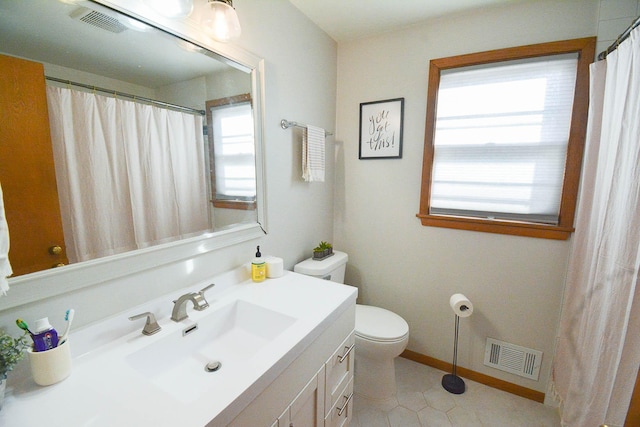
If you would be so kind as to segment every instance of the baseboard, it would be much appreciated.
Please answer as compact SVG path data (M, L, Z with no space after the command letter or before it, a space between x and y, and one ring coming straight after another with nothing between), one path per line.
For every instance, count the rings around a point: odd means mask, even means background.
M461 377L507 392L538 402L543 403L545 398L545 394L541 392L521 386L502 380L477 372L458 366L457 367L457 374ZM401 357L447 372L451 372L452 368L452 364L409 350L405 350L401 355Z

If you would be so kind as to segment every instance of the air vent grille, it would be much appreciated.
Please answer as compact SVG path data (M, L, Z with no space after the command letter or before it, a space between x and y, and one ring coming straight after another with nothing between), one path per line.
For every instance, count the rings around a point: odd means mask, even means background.
M69 16L72 18L113 33L120 33L126 30L128 28L115 18L97 11L82 7L73 11Z
M537 381L539 377L540 366L543 352L497 340L491 338L487 338L484 363L485 365Z

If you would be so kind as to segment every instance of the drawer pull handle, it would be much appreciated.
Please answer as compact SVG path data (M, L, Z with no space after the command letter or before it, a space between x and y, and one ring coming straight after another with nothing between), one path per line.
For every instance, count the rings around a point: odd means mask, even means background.
M349 404L353 397L353 391L348 397L346 396L342 396L346 399L342 408L336 408L338 411L338 416L341 416L344 411L345 410L346 410Z
M347 357L354 348L356 344L352 344L350 347L346 347L345 345L345 352L342 356L338 356L338 359L339 363L342 363Z

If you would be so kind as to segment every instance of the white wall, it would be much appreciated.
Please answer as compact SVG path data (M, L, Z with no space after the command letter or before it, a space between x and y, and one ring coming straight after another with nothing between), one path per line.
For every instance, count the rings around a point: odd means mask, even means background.
M155 91L151 88L106 77L95 74L60 66L55 64L43 63L46 76L52 76L64 80L68 80L102 88L109 88L113 90L153 99L155 95ZM48 84L55 86L68 87L67 84L49 81Z
M601 52L614 43L617 38L640 14L640 0L600 0L599 20L597 34L598 39L597 52Z
M63 325L63 317L67 308L74 307L76 312L74 323L76 327L110 316L176 289L203 281L210 276L236 267L251 260L255 254L255 245L260 244L263 253L277 255L285 258L285 267L291 269L295 263L310 255L312 248L321 240L330 240L333 230L333 161L327 162L329 180L325 183L306 184L300 178L300 147L291 130L281 130L279 123L282 118L315 124L331 129L335 126L335 105L337 48L335 42L310 22L286 0L238 0L234 1L244 33L236 44L265 59L266 92L264 141L266 158L268 236L205 255L201 255L154 270L103 283L90 288L64 294L51 299L0 311L0 327L16 335L15 318L20 317L31 323L41 317L48 316L54 325ZM177 273L183 275L183 280L177 281L168 278ZM53 287L58 285L54 276L49 284ZM167 300L167 315L171 309L171 301ZM328 150L333 148L332 142L327 144ZM132 330L140 327L132 322Z
M570 241L556 241L422 226L418 219L429 59L500 48L596 35L599 4L598 0L562 1L518 2L432 20L403 30L338 45L338 66L337 139L341 142L337 165L335 247L350 254L345 281L360 287L359 302L385 307L403 316L410 325L409 349L445 361L452 361L454 318L447 301L453 293L462 292L471 299L475 307L473 317L461 320L458 361L461 366L545 393L554 349ZM358 160L359 103L399 97L405 97L403 158L399 160ZM485 340L487 336L543 351L543 363L539 382L483 366Z

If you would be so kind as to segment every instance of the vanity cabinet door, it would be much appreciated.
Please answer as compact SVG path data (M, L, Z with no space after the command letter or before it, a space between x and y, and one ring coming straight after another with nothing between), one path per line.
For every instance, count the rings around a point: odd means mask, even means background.
M50 134L43 64L0 54L0 182L3 192L4 206L11 240L9 257L15 276L50 268L59 264L67 264L64 240Z
M324 367L322 367L319 372L315 375L298 395L280 417L278 421L278 427L320 427L324 425Z
M353 331L349 336L337 349L325 365L326 373L325 378L326 378L325 401L327 411L334 406L337 401L342 398L341 391L345 388L347 384L353 377L354 372L355 344L355 336Z

